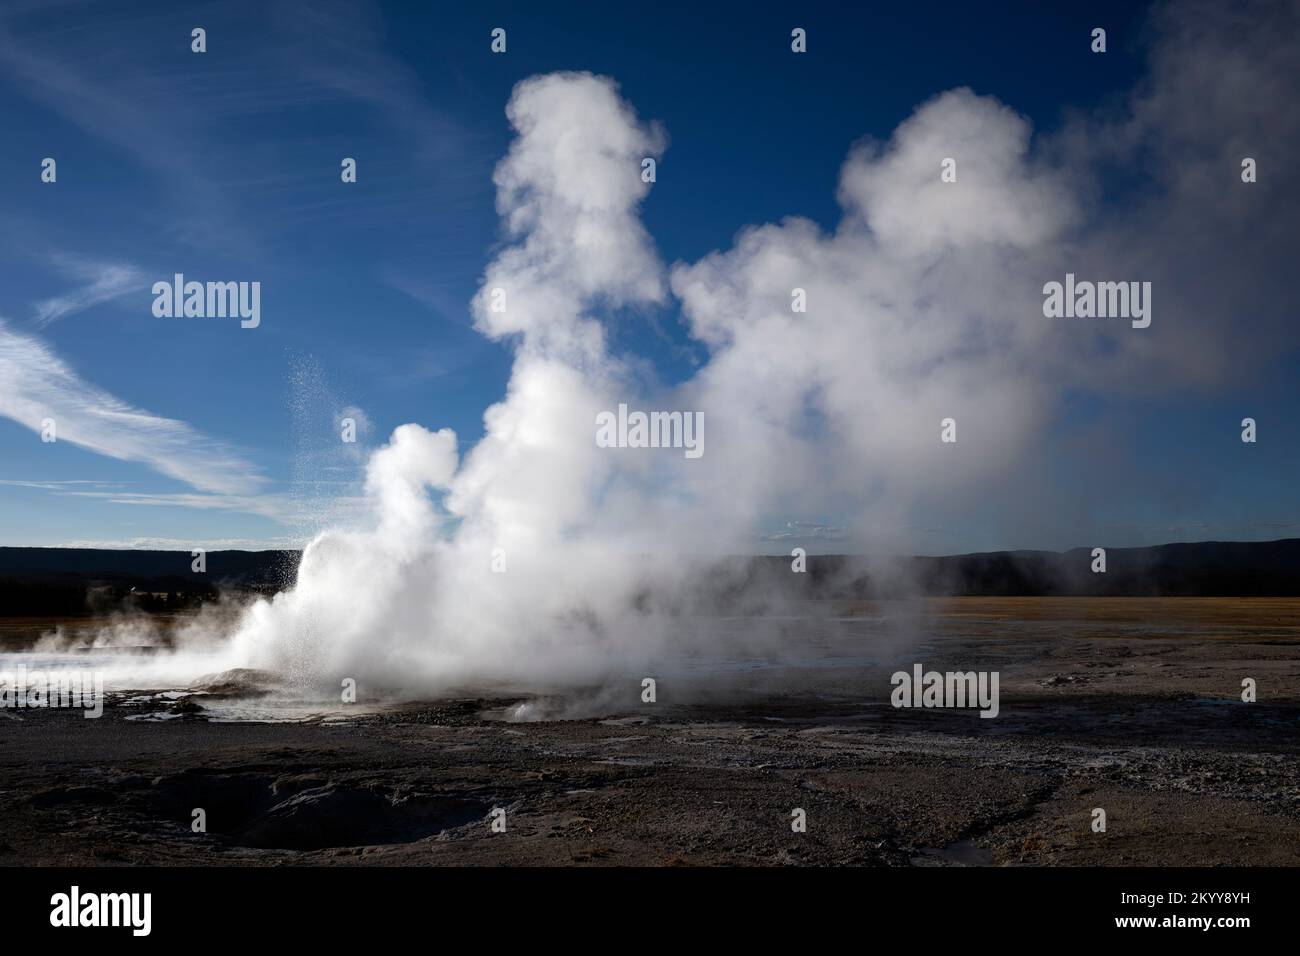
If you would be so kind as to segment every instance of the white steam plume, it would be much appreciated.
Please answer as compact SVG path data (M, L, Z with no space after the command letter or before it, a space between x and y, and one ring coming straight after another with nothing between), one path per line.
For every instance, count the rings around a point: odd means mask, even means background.
M474 311L480 331L513 342L516 357L507 395L485 413L486 437L461 461L453 433L404 424L370 461L366 490L375 510L374 531L323 533L306 548L295 589L253 607L236 633L231 659L334 689L345 676L385 690L435 692L467 684L572 685L630 671L688 634L671 598L700 566L682 555L746 552L770 516L843 512L854 519L846 549L904 550L917 513L956 513L996 501L1001 479L1016 477L1071 389L1143 390L1228 374L1226 303L1209 299L1190 317L1177 280L1205 263L1209 247L1187 229L1182 210L1202 192L1230 188L1235 173L1205 138L1237 143L1243 136L1232 101L1200 97L1202 64L1225 64L1233 84L1285 108L1298 82L1276 50L1294 36L1294 12L1261 6L1260 26L1226 50L1221 11L1207 4L1166 30L1152 77L1118 119L1073 121L1044 143L1034 141L1027 120L996 100L959 88L924 103L887 141L854 148L840 175L841 222L832 233L800 218L743 230L731 249L666 271L638 217L641 160L664 149L663 133L640 122L609 79L568 72L519 84L506 111L518 136L497 170L498 206L511 242L487 269ZM611 353L600 316L665 302L670 288L709 359L695 377L673 388L650 381L641 364ZM1043 318L1042 285L1070 270L1092 278L1156 280L1156 313L1151 330ZM599 448L593 438L596 415L622 402L635 408L701 411L707 424L707 454L691 461L679 452ZM1112 211L1097 201L1097 165L1168 154L1167 129L1190 168L1148 189L1140 206ZM1235 277L1264 255L1277 236L1240 227L1251 210L1216 204L1212 221L1241 244L1214 262ZM1294 214L1296 193L1282 175L1267 189L1273 208ZM1278 156L1297 144L1295 123L1278 124L1267 145ZM1280 323L1265 326L1281 348L1295 345L1296 329ZM939 421L958 418L959 445L938 442ZM1014 505L1040 518L1055 502L1019 500ZM941 183L940 161L957 158L958 182ZM807 292L807 313L790 311L795 287ZM495 289L505 292L505 312L493 311ZM1217 110L1206 123L1193 108Z

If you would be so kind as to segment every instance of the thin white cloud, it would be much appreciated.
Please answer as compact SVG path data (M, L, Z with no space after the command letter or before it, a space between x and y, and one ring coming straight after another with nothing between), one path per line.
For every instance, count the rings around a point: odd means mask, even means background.
M284 521L290 502L275 495L238 495L104 491L77 491L59 490L58 493L67 496L103 499L116 504L175 507L181 507L198 510L222 510L253 514Z
M79 259L61 258L58 263L67 271L71 272L84 284L68 292L36 303L36 328L43 328L54 321L83 311L132 291L145 288L148 282L144 272L128 264L105 262L93 262Z
M363 513L368 503L359 495L343 494L319 500L294 494L225 495L221 494L165 493L52 489L59 495L103 500L113 504L152 507L173 507L204 511L225 511L257 515L284 525L305 528L303 534L310 536L314 527L322 524L343 525L355 522Z
M300 176L248 157L245 143L240 161L226 161L227 140L216 138L228 121L327 108L351 100L370 108L391 128L413 140L423 161L440 169L431 198L440 203L457 202L481 187L487 159L481 144L446 111L431 106L421 77L389 49L390 37L379 11L364 3L322 5L296 0L268 5L227 5L206 24L213 36L240 37L203 60L202 68L159 72L150 39L159 30L182 38L184 50L193 24L184 10L88 11L80 28L71 30L40 5L0 4L0 73L12 89L121 152L159 179L160 203L173 208L169 238L226 254L236 248L253 261L269 255L269 236L250 205L262 191L299 188ZM319 202L298 201L276 217L277 232L291 222L311 222L346 209L347 218L413 209L408 191L371 194L365 203L344 189Z
M168 551L188 552L194 549L202 549L208 552L232 550L247 551L288 550L301 550L308 540L293 537L275 538L178 539L174 538L153 538L143 537L128 539L85 539L62 542L51 547L86 549Z
M134 407L84 380L38 338L13 331L0 319L0 415L40 433L44 419L54 420L56 441L65 441L118 460L142 463L164 475L181 481L202 492L224 495L252 495L267 481L253 464L226 445L201 434L184 422L161 417Z
M0 479L0 486L32 488L31 489L55 491L65 491L87 485L99 488L111 488L122 487L121 483L90 480L30 480Z

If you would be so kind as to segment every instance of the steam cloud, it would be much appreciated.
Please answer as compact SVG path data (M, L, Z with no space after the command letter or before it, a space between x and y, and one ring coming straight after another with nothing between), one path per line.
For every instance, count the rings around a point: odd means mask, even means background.
M369 462L365 487L375 513L372 531L322 533L306 548L295 588L251 607L234 634L231 660L334 689L345 675L375 688L429 692L473 683L572 684L628 672L689 635L672 602L711 555L749 552L765 522L835 513L851 518L846 549L905 550L918 518L1008 503L1003 480L1033 484L1023 465L1032 446L1039 459L1067 395L1079 389L1134 396L1157 388L1202 386L1249 374L1261 355L1297 345L1297 326L1282 315L1286 223L1296 222L1296 189L1281 166L1297 147L1294 4L1261 4L1245 13L1206 3L1160 14L1150 75L1120 110L1073 118L1044 138L1009 106L965 88L945 92L920 106L885 142L863 142L846 157L838 186L842 218L832 233L801 217L742 230L730 249L666 268L639 218L641 161L666 149L664 132L641 121L610 79L568 72L519 83L506 110L517 137L494 175L508 244L488 267L473 311L482 334L511 342L516 353L507 395L485 413L486 437L462 458L453 432L403 424ZM672 294L709 360L685 383L660 384L637 358L612 351L601 318L666 303ZM1089 277L1154 282L1154 322L1146 331L1100 320L1053 321L1042 318L1042 285L1070 271ZM596 447L595 415L624 401L634 408L702 410L710 439L705 457ZM1140 199L1103 201L1102 182L1113 169L1141 179ZM1242 156L1270 156L1276 172L1242 191L1238 171ZM1016 505L1033 521L1065 504L1022 491ZM1253 349L1245 348L1232 319L1244 309L1252 315ZM938 442L939 421L958 419L959 445ZM958 160L958 183L939 181L944 157ZM790 311L793 288L807 290L807 313ZM506 291L506 311L490 309L493 289Z

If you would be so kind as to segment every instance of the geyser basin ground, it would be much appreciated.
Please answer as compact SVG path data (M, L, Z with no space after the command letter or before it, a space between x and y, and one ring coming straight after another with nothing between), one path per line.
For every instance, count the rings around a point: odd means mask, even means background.
M627 703L581 719L507 723L493 716L519 700L483 697L405 705L339 722L220 723L197 720L131 721L128 707L110 706L101 720L84 720L77 711L40 711L0 722L0 859L30 863L719 864L977 865L982 864L1297 864L1300 856L1300 600L972 599L927 602L917 646L858 646L859 665L739 667L659 683L659 702L642 706L634 684ZM938 667L994 668L1002 673L1002 709L996 720L948 710L896 710L889 705L889 673L901 655ZM1259 686L1258 704L1240 702L1240 679L1250 676ZM507 832L492 833L489 814L494 806L507 810ZM207 809L208 833L189 828L193 807ZM806 810L808 833L791 832L790 811ZM1091 811L1107 809L1107 833L1091 832Z

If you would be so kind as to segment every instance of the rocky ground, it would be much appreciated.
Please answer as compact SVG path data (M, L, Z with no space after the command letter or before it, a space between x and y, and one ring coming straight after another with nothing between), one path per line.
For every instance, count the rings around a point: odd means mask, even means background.
M1086 607L969 599L936 610L921 641L879 665L754 669L690 686L662 684L658 703L610 704L585 719L509 722L515 700L474 697L396 706L360 715L278 723L221 723L204 720L203 696L181 706L138 694L117 696L100 720L84 720L78 710L0 714L0 864L424 865L437 864L642 865L1298 865L1300 856L1300 601L1126 605L1093 599ZM889 674L904 658L940 669L996 668L1001 672L1001 714L981 720L975 711L894 709L889 703ZM1257 681L1258 702L1239 699L1244 676ZM206 811L207 833L192 832L193 809ZM539 712L562 712L572 701L543 700ZM1106 832L1092 831L1094 807L1106 810ZM181 715L163 722L137 718L170 708ZM790 828L795 808L806 814L807 833ZM493 809L504 810L505 832L493 832Z

